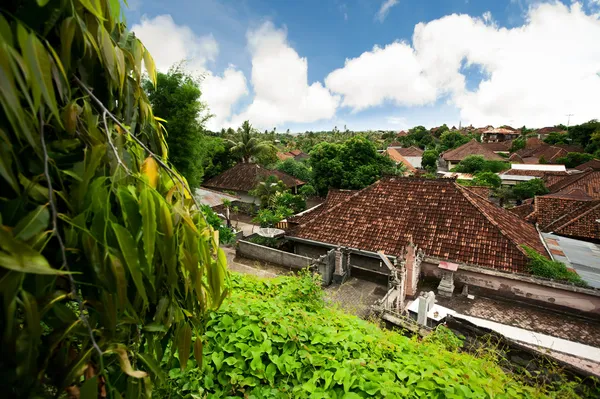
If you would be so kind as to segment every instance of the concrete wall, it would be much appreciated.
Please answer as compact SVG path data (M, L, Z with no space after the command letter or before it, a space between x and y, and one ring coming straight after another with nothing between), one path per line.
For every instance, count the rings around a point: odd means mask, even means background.
M455 294L460 293L460 286L467 283L471 292L471 287L475 287L483 293L532 303L541 306L571 311L574 310L600 317L600 290L588 289L523 275L507 273L464 265L460 265L458 271L454 273L454 280L456 285ZM441 278L441 271L438 267L439 260L426 259L421 265L421 269L424 275Z
M304 243L294 242L294 252L295 254L311 258L317 258L322 255L325 255L330 248L323 246L317 246L305 244Z
M421 168L422 157L421 156L417 157L413 157L405 156L407 157L403 157L414 167L417 168Z
M313 260L309 257L303 256L263 246L244 240L239 240L237 246L236 255L247 258L259 260L291 268L303 268L309 265Z
M365 256L355 253L350 253L350 267L356 267L381 274L389 275L389 271L387 268L379 258ZM294 242L294 253L300 255L312 258L317 258L322 255L326 254L330 247L306 244L299 242Z

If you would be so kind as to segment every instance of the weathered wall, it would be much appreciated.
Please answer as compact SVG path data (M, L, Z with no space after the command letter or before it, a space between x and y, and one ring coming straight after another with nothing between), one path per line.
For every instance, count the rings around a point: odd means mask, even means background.
M380 274L389 275L389 271L380 259L372 257L360 255L355 253L350 253L350 267L356 267ZM325 254L330 248L323 246L312 245L299 242L294 242L294 253L312 258L317 258L320 256Z
M311 263L312 259L309 257L299 255L255 244L248 241L240 240L239 239L235 255L247 258L259 260L291 268L303 268L307 266Z
M421 168L422 157L414 157L407 156L403 157L414 167L417 168Z
M458 271L454 273L454 280L458 285L467 284L471 287L476 287L488 294L534 303L538 305L566 310L575 310L600 317L600 291L582 288L531 277L462 265L460 265ZM433 276L441 278L441 272L435 260L426 259L421 265L421 270L425 276ZM460 291L458 286L454 294Z
M304 243L294 242L294 253L303 256L313 258L317 258L322 255L326 254L329 248L322 246L309 245Z

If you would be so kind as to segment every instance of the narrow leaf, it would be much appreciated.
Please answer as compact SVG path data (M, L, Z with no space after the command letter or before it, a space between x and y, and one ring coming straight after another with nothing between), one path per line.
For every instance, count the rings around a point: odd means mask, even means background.
M37 234L48 228L50 219L50 214L46 205L42 206L39 206L18 222L13 231L15 238L26 241Z
M161 382L165 382L165 375L156 359L150 354L146 353L139 353L138 351L137 355L148 368Z
M142 217L143 227L143 238L144 250L146 257L150 274L153 274L153 259L154 255L157 226L155 207L155 202L149 189L145 188L141 190L140 199L140 209Z
M0 247L3 251L0 251L0 266L12 270L24 273L52 275L62 274L66 274L66 272L52 268L47 261L46 258L23 242L14 238L12 235L2 228L0 228Z
M151 155L144 160L144 161L141 167L141 173L147 177L149 185L153 188L157 188L159 177L159 172L158 165L155 159Z
M187 365L187 362L189 358L191 347L191 335L192 333L191 328L188 323L184 323L184 324L179 333L178 348L179 360L181 369L185 369Z
M138 259L137 247L133 238L126 228L116 223L111 223L114 232L117 238L123 257L137 289L146 306L148 304L148 300Z
M144 63L145 67L150 79L156 87L156 73L155 64L153 59L149 52L145 47L143 50L143 55Z
M108 350L107 353L114 353L118 355L119 359L120 366L123 372L132 377L137 378L143 378L147 376L146 372L139 370L134 370L129 360L127 352L123 347L119 347L112 349Z

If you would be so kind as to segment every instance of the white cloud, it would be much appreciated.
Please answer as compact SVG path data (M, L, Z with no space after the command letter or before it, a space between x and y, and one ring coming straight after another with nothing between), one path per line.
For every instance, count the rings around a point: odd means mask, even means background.
M376 47L355 59L347 60L344 67L334 71L325 79L326 85L333 92L343 95L342 104L356 110L379 105L388 100L401 105L416 105L433 104L444 97L459 108L463 122L479 125L512 123L518 125L539 126L565 122L565 113L575 114L571 121L576 123L600 117L600 77L596 74L600 69L600 48L596 45L600 34L600 21L597 16L586 15L578 2L568 7L559 3L530 6L524 26L509 29L496 27L489 12L481 18L453 14L415 27L412 46L404 43L394 43L382 48ZM485 76L477 88L471 91L467 89L466 78L461 70L463 65L480 67Z
M151 19L143 17L140 23L133 26L132 30L148 49L153 56L158 70L166 72L171 66L185 60L184 68L197 76L204 76L201 84L202 94L201 99L207 103L211 113L215 116L207 122L207 128L218 131L223 125L225 120L231 116L233 107L244 95L249 94L244 74L231 65L225 70L222 76L217 75L208 69L207 64L215 60L219 52L218 44L212 35L198 36L187 26L177 25L170 15L161 15Z
M376 15L376 18L381 22L383 22L388 14L390 9L398 3L398 0L385 0L382 4Z
M389 100L398 105L423 105L436 100L436 89L422 75L421 68L412 48L408 44L397 42L382 48L375 46L372 51L364 53L356 58L346 60L344 67L331 72L325 79L326 86L333 92L343 95L342 105L350 107L357 111L382 104L385 100Z
M252 56L252 75L251 80L255 96L252 102L246 110L232 118L231 124L237 126L244 120L248 119L257 127L261 129L274 127L286 122L297 123L312 122L324 119L329 119L334 116L339 100L338 96L334 96L319 82L309 84L307 75L308 65L306 58L300 57L296 51L288 44L286 31L282 29L276 29L271 22L266 22L257 29L249 31L247 35L248 48Z
M153 56L157 67L160 71L165 71L173 65L183 60L187 61L188 67L192 70L204 71L208 61L214 61L219 52L218 44L212 35L198 36L187 26L176 25L171 15L160 15L150 19L144 16L139 24L133 25L132 30L148 49Z

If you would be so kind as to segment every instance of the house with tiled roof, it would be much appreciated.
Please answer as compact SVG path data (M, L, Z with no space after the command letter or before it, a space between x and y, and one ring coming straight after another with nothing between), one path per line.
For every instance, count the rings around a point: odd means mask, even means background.
M304 224L341 202L357 192L359 191L357 190L334 189L330 188L325 201L313 207L291 217L287 219L288 224L292 224L299 225Z
M600 170L600 159L593 159L591 160L586 162L575 167L575 169L582 171L584 171L588 169L596 170Z
M296 192L298 188L306 183L289 175L281 171L268 169L253 163L238 163L231 168L203 183L202 186L213 190L222 191L233 192L236 196L240 197L242 202L255 203L256 199L248 193L257 186L259 182L263 181L270 176L275 176L284 183L286 187Z
M553 133L566 134L566 130L561 128L561 127L556 126L554 127L546 127L538 129L534 132L536 133L538 138L542 140L546 139L550 134L551 133Z
M387 177L351 195L334 205L326 205L325 210L309 220L303 220L291 224L286 236L295 245L295 253L307 256L317 257L327 252L330 248L343 247L354 250L350 266L385 274L386 269L381 267L375 252L382 251L386 254L401 257L405 247L411 240L428 257L481 267L513 272L527 272L528 257L521 246L526 245L545 255L545 248L535 227L509 212L495 205L475 192L449 179L431 179L408 177Z
M482 146L487 149L492 151L497 154L501 153L502 154L508 154L511 146L512 144L512 140L508 140L510 141L495 142L491 142L481 143Z
M441 157L446 163L447 167L449 170L455 166L461 161L467 157L473 155L478 155L483 156L485 160L502 161L505 159L486 148L476 140L472 139L471 141L455 149L449 150L442 153Z
M570 152L583 152L582 148L578 146L563 144L550 145L541 141L537 138L528 138L526 144L526 146L512 154L509 158L511 162L533 164L544 163L555 163L558 158L565 157Z
M587 171L567 176L548 186L550 194L535 197L532 205L518 207L513 211L527 221L537 224L541 231L583 240L600 241L600 172L589 169Z
M541 179L547 182L547 175L556 176L568 176L568 173L564 165L540 164L512 164L511 169L499 174L503 185L514 185L520 182L531 180L537 178Z
M422 157L424 151L418 147L412 146L411 147L401 148L396 149L410 164L416 168L421 168Z
M301 151L301 150L296 149L288 152L277 152L276 156L279 160L283 161L286 159L290 159L290 158L298 161L308 159L309 155Z
M520 132L512 128L508 127L501 127L497 128L489 128L481 132L481 142L487 143L490 142L499 142L516 139L520 136Z
M388 147L383 154L388 157L396 163L396 165L402 164L406 168L406 172L411 174L416 172L416 168L404 157L400 153L397 148Z

